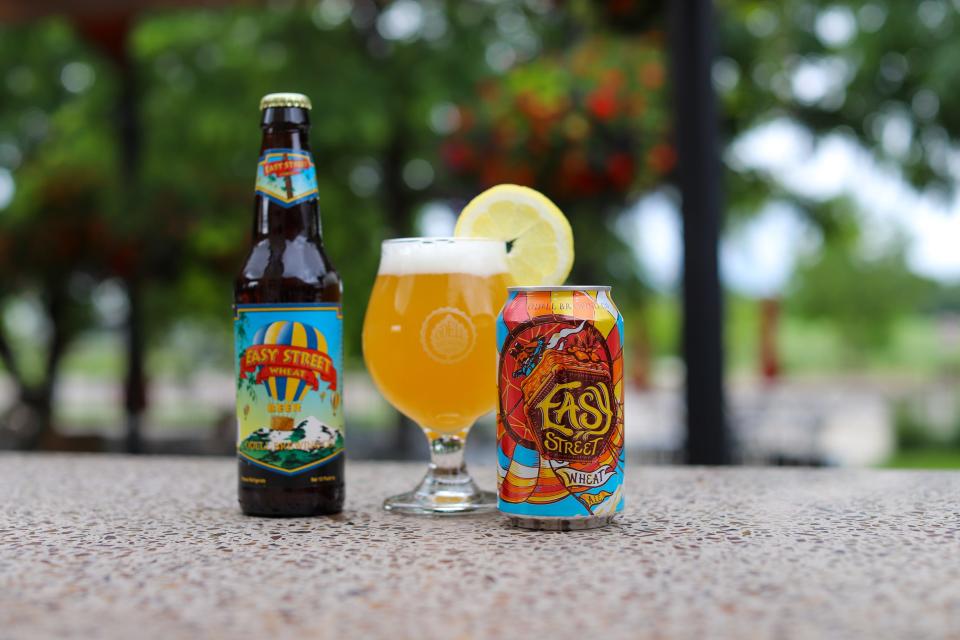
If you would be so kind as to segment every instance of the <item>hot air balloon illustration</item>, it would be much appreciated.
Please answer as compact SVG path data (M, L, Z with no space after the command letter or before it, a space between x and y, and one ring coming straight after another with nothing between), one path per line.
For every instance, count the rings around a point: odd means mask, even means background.
M299 322L283 321L275 321L261 327L254 336L252 345L273 345L298 347L327 353L328 347L325 337L319 330L311 326ZM270 397L279 402L299 402L305 397L311 386L306 380L291 377L279 376L270 376L263 379L267 392Z

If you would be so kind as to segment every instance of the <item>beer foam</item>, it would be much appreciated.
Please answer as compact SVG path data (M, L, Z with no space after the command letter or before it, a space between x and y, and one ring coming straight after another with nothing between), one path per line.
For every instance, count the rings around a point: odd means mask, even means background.
M388 240L383 243L380 265L378 273L384 275L443 274L452 273L488 276L507 272L506 253L505 243L500 241L452 238L419 238L413 239Z

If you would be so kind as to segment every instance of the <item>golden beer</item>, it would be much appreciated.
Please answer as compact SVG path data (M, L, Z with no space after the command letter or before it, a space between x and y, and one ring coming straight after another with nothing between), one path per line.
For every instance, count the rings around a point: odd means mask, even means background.
M377 386L393 406L429 431L454 434L463 433L481 415L493 409L496 401L496 352L494 332L499 303L505 295L507 284L504 274L477 275L466 273L414 273L404 275L380 273L374 286L364 325L363 346L367 366Z
M369 373L382 394L393 406L418 424L427 433L435 466L426 480L437 481L430 474L443 473L446 480L463 483L463 504L446 503L439 506L433 488L404 495L399 505L385 505L405 512L460 511L491 507L491 498L475 489L462 464L462 447L468 430L478 417L494 408L496 401L496 317L506 295L508 282L504 242L482 239L418 238L387 241L383 243L380 267L366 313L363 331L363 352Z

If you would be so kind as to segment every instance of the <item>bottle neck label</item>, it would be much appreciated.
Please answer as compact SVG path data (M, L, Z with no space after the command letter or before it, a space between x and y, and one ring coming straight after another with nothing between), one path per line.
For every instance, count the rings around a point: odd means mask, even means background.
M284 207L288 207L318 198L318 194L315 165L311 154L307 151L282 148L272 148L266 150L261 156L258 163L255 192Z

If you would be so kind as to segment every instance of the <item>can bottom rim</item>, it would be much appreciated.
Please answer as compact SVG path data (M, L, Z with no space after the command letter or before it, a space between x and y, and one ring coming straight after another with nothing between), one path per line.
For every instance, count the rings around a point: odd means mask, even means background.
M566 531L585 530L603 527L613 523L619 514L610 515L577 517L572 518L556 517L528 517L509 515L508 520L511 525L529 529L555 531Z

